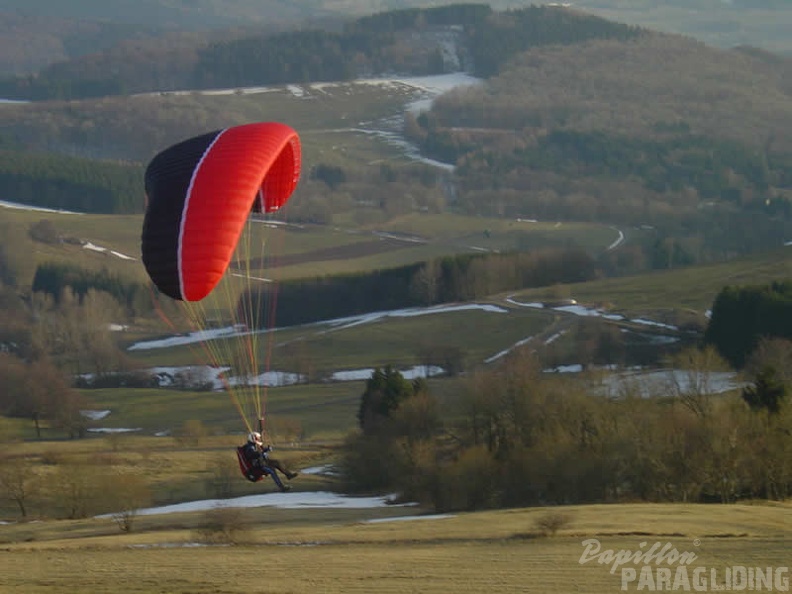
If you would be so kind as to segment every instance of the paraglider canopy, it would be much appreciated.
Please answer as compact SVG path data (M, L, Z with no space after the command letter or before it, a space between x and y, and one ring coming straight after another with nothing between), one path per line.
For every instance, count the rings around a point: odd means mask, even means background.
M145 179L147 205L142 234L142 259L152 281L165 294L174 299L198 302L208 295L220 281L229 264L250 212L274 212L284 205L295 189L300 175L301 147L298 134L290 127L282 123L270 122L241 125L194 137L167 148L155 156L146 168Z

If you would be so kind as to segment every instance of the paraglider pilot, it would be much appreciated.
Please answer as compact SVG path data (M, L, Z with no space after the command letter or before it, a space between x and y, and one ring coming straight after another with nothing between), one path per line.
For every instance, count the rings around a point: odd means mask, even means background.
M281 461L271 457L272 446L263 444L261 433L257 432L251 432L245 445L240 448L241 453L249 466L249 470L245 474L248 479L254 482L267 475L271 476L273 480L281 491L288 491L291 487L284 484L278 475L277 470L284 474L289 481L299 474L288 469Z

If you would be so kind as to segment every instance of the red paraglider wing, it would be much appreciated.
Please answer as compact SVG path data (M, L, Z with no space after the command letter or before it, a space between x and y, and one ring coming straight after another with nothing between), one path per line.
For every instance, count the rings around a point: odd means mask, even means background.
M148 204L143 226L142 243L143 261L149 275L160 290L174 299L197 301L207 296L218 283L228 266L250 212L271 212L279 209L293 193L300 175L301 153L299 138L293 129L281 123L256 123L234 127L192 138L162 151L148 165L145 179Z

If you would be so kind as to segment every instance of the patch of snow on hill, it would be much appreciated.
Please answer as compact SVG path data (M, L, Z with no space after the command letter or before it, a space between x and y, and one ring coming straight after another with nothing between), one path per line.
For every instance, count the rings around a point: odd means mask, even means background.
M96 245L91 242L84 242L82 248L102 253L108 253L112 255L121 259L134 261L137 259L135 258L116 251L110 250L106 248Z
M240 508L273 507L284 509L330 508L359 509L369 509L390 506L395 506L392 502L394 496L357 497L337 493L320 491L312 492L292 492L276 492L226 499L213 499L187 502L138 510L138 515L153 515L201 511L222 508ZM412 504L397 504L402 507ZM107 518L111 515L98 516Z

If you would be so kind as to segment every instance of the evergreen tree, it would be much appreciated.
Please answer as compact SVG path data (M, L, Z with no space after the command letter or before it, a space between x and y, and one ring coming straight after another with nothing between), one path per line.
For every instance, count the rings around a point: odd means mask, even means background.
M758 373L753 385L745 387L742 391L742 397L752 410L766 410L771 414L778 414L787 393L787 387L777 370L771 366L766 366Z
M376 433L384 421L390 417L391 413L397 409L401 403L413 395L420 386L412 384L402 376L402 374L388 365L384 369L376 368L367 382L358 413L358 419L360 426L366 434Z

